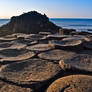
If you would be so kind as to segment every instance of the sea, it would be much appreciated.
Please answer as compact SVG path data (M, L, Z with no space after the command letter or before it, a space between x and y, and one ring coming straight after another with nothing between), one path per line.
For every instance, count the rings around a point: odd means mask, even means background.
M75 31L82 32L80 31L88 32L92 33L92 19L80 19L66 18L50 18L50 22L51 21L57 25L63 27L61 28L75 29L77 30ZM7 24L10 20L11 19L0 19L0 26Z
M61 28L75 29L77 30L75 31L81 32L81 31L85 32L89 32L92 33L92 19L79 19L73 18L75 19L71 18L52 18L50 19L53 23L58 24L56 25L63 27ZM91 31L88 31L89 30Z

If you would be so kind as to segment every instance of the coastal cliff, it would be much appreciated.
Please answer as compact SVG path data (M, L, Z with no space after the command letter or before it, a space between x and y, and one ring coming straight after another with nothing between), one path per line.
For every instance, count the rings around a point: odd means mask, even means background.
M25 13L19 16L16 16L12 17L9 23L5 25L0 28L0 34L4 35L3 34L19 33L23 33L30 34L28 33L36 34L40 32L51 32L53 34L57 33L60 28L60 27L57 26L53 23L49 21L49 19L45 14L43 15L35 11L30 11L32 12Z

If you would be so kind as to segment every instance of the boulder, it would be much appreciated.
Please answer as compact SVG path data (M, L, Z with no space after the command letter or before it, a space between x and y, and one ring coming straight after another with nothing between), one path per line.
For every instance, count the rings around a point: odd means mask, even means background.
M92 92L92 76L84 75L73 75L69 76L63 77L53 82L49 87L46 92Z

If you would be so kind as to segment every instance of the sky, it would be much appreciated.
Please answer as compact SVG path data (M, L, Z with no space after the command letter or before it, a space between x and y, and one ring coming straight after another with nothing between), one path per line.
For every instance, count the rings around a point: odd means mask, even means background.
M48 17L53 18L92 18L92 0L0 0L0 19L3 18L10 18L10 17L19 15L25 12L34 11L34 10L39 12L43 14L45 13Z

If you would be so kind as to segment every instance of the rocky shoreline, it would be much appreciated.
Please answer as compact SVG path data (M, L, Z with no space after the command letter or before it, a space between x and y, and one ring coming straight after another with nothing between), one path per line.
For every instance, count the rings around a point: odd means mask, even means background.
M6 30L10 32L9 34L5 35L5 33L0 37L0 88L0 92L92 92L92 38L91 34L82 34L78 33L74 30L63 29L55 25L50 22L51 24L45 21L44 23L42 22L43 25L48 25L46 24L52 25L48 28L51 30L47 31L44 31L48 29L46 28L48 27L44 27L44 29L39 31L35 28L33 32L30 28L34 27L40 28L40 26L32 26L26 29L30 29L25 32L21 30L19 30L24 24L19 25L20 21L21 18L26 19L25 15L26 16L30 16L28 15L31 14L31 18L33 16L38 19L37 15L41 17L40 21L44 18L36 12L30 12L32 13L24 14L18 17L20 19L14 24L10 22L10 23L0 28L3 32L7 32L3 29L8 29ZM13 31L11 27L11 33L9 29L12 24L13 24ZM49 28L54 28L55 28L56 32L55 31ZM46 21L47 20L48 22L48 17L47 19L45 14ZM17 26L14 28L15 25ZM37 22L37 20L34 21ZM22 22L25 23L27 22Z

